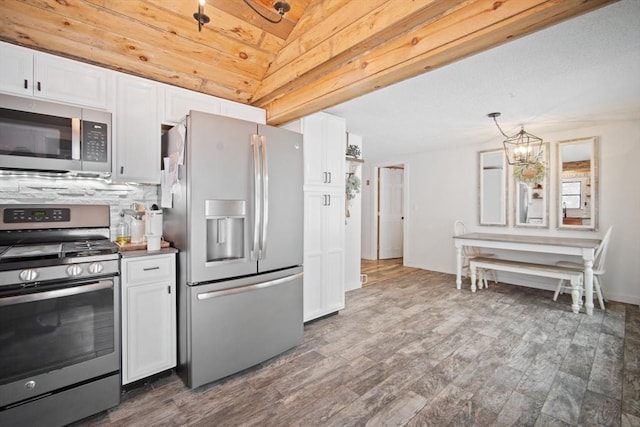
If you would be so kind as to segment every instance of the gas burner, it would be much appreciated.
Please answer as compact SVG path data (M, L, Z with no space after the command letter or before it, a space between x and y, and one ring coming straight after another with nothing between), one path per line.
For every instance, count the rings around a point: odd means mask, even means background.
M100 240L88 240L71 242L67 242L63 244L62 252L67 256L74 256L74 257L95 255L116 253L118 250L116 245L112 242L106 239L102 239Z
M7 259L25 259L38 257L40 258L55 257L59 257L61 246L59 243L54 243L50 244L40 244L18 245L10 247L3 252L0 258Z

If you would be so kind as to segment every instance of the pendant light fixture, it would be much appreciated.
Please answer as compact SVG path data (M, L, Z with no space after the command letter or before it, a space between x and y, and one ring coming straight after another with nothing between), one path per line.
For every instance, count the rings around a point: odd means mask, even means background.
M257 8L253 6L249 0L244 0L245 4L246 4L255 12L260 16L266 20L272 23L277 23L281 22L285 14L290 11L291 7L287 1L277 1L273 3L273 7L279 15L279 20L274 20L267 16L261 13Z
M206 2L206 0L199 0L198 3L198 10L197 12L193 14L194 19L198 22L198 31L201 32L201 27L210 22L210 18L205 14L204 13L204 6Z
M543 154L543 140L540 138L525 131L523 125L517 134L511 136L506 135L500 127L496 119L501 115L500 111L487 114L488 117L493 119L501 134L506 138L503 142L504 149L507 160L510 165L532 165L541 162Z

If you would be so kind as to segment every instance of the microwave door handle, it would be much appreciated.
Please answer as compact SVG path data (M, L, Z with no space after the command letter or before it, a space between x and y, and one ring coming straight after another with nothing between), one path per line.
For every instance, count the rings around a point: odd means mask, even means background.
M81 160L80 139L80 135L81 129L80 118L71 118L72 124L72 160Z

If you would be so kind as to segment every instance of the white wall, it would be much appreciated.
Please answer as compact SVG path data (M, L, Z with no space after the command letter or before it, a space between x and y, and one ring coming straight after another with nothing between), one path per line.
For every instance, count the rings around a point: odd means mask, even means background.
M622 121L542 135L551 145L550 229L513 228L513 196L509 200L509 227L478 226L478 177L477 152L501 147L500 142L418 153L406 157L367 162L367 168L363 173L365 180L370 178L371 168L377 164L404 162L408 167L406 198L407 199L404 265L455 274L455 252L452 238L454 221L461 218L469 231L576 237L602 237L611 224L614 228L607 258L604 280L605 297L611 300L636 304L640 302L640 183L640 121ZM557 141L592 136L600 137L600 177L599 232L558 230L556 213L557 204L557 176L555 172ZM371 208L373 204L373 184L365 188L362 200L367 202L363 215L363 257L372 256L374 236ZM503 275L502 280L551 290L556 284L541 278ZM529 254L531 260L549 261L548 256ZM513 180L509 178L509 188L513 188Z

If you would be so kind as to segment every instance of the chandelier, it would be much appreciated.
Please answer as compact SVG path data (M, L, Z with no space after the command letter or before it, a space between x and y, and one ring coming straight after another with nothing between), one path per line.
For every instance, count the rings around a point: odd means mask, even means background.
M492 118L503 136L507 138L502 142L507 160L510 165L530 165L542 162L543 150L543 140L540 138L525 131L523 125L518 133L512 136L506 135L500 127L495 118L501 115L500 111L487 114L488 117Z

